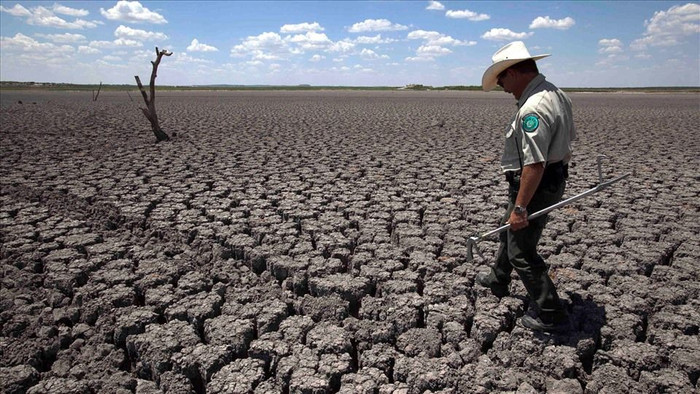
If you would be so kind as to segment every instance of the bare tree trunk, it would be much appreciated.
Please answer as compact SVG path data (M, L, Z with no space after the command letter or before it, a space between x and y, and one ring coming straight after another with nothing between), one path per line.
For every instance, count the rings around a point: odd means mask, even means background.
M97 101L97 99L101 90L102 85L102 81L101 81L97 91L97 95L93 90L93 101Z
M173 53L166 50L159 51L157 47L155 48L157 56L156 61L151 61L153 67L150 80L150 99L137 75L135 79L144 99L147 108L141 108L142 111L151 124L152 129L158 141L166 141L170 139L168 135L160 128L155 106L155 80L157 76L157 69L163 55L169 56Z

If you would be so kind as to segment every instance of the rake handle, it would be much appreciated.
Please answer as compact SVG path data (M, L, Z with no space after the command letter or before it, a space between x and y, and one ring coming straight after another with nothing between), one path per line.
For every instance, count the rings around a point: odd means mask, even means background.
M539 211L535 212L528 216L528 221L535 219L556 209L569 204L580 199L604 189L617 182L630 176L632 174L628 173L606 182L601 182L595 187L565 200L563 200ZM484 238L506 231L510 228L510 224L506 224L502 226L483 234L477 238L479 241Z

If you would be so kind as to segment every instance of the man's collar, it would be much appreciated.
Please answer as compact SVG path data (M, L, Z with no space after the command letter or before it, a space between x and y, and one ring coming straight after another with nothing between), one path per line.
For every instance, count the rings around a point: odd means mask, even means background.
M533 92L535 88L545 81L545 77L543 74L539 74L534 78L532 79L523 92L518 102L518 108L521 108Z

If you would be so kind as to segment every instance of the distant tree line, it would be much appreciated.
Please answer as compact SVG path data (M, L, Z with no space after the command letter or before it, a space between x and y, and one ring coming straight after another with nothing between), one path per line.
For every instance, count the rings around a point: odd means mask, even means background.
M235 85L187 85L159 86L158 90L209 90L226 91L249 90L287 90L291 91L318 90L368 90L373 91L396 90L418 90L481 91L481 86L455 85L434 87L429 85L415 84L402 87L390 86L330 86L300 85ZM72 84L66 83L32 82L0 81L0 89L18 90L31 89L91 91L99 88L99 84ZM576 87L563 89L570 92L604 92L627 91L650 92L687 92L700 93L700 87L680 87L631 87L620 88L616 87L598 88ZM136 86L125 84L102 84L102 90L111 91L133 91Z

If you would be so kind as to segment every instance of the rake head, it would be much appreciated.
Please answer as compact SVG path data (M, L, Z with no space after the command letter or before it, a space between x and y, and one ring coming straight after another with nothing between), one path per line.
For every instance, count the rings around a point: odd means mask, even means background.
M474 260L473 250L474 251L475 250L479 256L483 259L484 257L482 253L480 251L477 246L477 243L481 240L480 237L472 236L467 241L467 262L470 262Z

